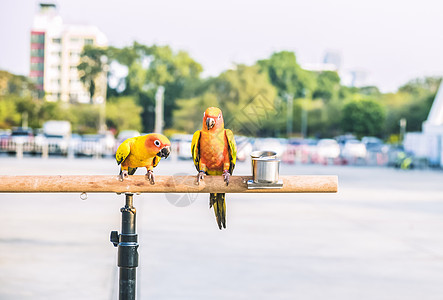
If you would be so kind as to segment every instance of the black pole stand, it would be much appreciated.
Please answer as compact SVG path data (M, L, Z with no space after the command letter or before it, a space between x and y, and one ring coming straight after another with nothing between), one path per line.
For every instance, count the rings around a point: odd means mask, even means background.
M136 210L133 206L133 194L129 193L126 193L126 202L125 206L121 208L122 218L121 232L119 235L117 231L112 231L111 234L110 239L114 246L118 248L119 285L119 300L135 300L136 288L136 269L138 266L138 236L135 232L136 224Z

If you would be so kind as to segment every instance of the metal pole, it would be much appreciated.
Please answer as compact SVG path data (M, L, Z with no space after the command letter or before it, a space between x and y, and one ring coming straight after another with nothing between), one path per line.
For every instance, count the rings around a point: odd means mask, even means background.
M287 104L287 122L286 127L287 133L287 137L290 138L292 134L293 128L293 97L291 94L287 94L286 96Z
M162 133L163 131L163 109L164 103L163 105L164 99L164 92L165 90L163 86L159 86L155 95L156 106L155 107L155 127L154 132L158 133Z
M303 104L302 108L301 125L301 134L303 138L307 138L307 127L308 115L307 110L305 106L305 104Z
M138 266L138 237L135 232L136 226L136 211L133 205L133 194L129 193L126 193L126 204L121 210L122 215L121 234L116 231L112 231L110 240L118 249L119 284L119 300L134 300L136 292L136 269Z

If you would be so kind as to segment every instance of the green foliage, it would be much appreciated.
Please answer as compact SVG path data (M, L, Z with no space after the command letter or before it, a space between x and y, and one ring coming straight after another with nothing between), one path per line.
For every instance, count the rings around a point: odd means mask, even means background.
M35 86L27 77L19 75L15 75L10 73L6 71L0 70L0 96L11 95L15 95L21 97L32 97L35 93Z
M144 131L153 131L155 116L155 94L158 87L162 85L165 89L164 98L164 119L166 127L172 127L172 116L173 112L177 107L176 101L181 98L195 96L194 91L191 87L196 87L200 82L199 76L203 69L202 66L189 56L189 54L183 51L174 52L169 46L146 46L136 42L131 46L120 49L114 48L109 48L108 56L110 60L114 60L123 65L128 67L128 74L125 79L126 89L120 94L134 96L143 110L141 114Z
M284 97L288 94L296 98L304 97L310 91L312 92L315 88L315 77L313 73L302 69L296 61L295 55L293 52L283 51L272 54L269 59L261 60L257 61L257 64L262 72L268 74L270 81L276 88L280 97Z
M386 138L399 133L399 119L406 118L408 131L418 131L428 114L441 80L437 77L429 77L412 80L404 85L395 93L383 93L375 86L357 88L342 86L338 74L332 71L312 72L301 68L293 52L285 51L273 53L270 57L257 61L253 66L239 65L212 78L200 78L203 67L184 51L175 51L168 46L145 45L135 42L130 46L119 48L115 47L99 48L88 46L84 48L78 68L81 80L92 96L99 91L96 84L108 65L117 63L127 68L128 73L122 80L121 88L113 89L108 86L108 99L106 105L106 125L114 130L134 129L150 133L154 128L155 95L159 86L164 86L164 112L165 128L171 132L192 132L201 127L203 111L210 106L218 106L223 110L226 126L238 134L257 136L277 136L286 132L286 118L288 108L293 112L293 134L300 133L302 110L308 111L308 135L319 137L331 137L347 132L359 135L376 135ZM50 119L71 121L74 130L83 133L95 133L99 117L99 107L95 105L76 105L65 103L41 101L35 99L36 92L33 84L24 76L18 76L0 70L0 129L21 125L22 116L26 115L30 127L37 128ZM293 97L293 107L287 107L288 95Z
M118 131L125 130L133 130L142 131L142 123L140 114L142 110L142 108L136 104L135 98L127 96L122 97L109 99L106 108L106 123L109 129L117 129Z
M354 133L359 137L366 136L381 136L385 119L385 112L383 106L379 102L372 100L358 97L348 102L344 105L342 113L341 126L343 131Z
M89 45L86 45L83 50L81 54L81 58L80 63L77 67L79 74L80 81L83 83L88 90L90 95L91 103L96 89L96 84L95 82L97 78L104 70L104 64L107 59L107 50L104 48L100 48Z
M325 71L320 73L317 77L317 81L316 88L312 94L312 98L320 98L327 102L333 99L337 99L340 89L340 79L337 72L331 71Z
M21 117L20 113L18 113L15 99L12 97L3 97L0 101L0 128L11 128L11 127L20 125Z
M272 130L268 125L275 120L275 116L280 113L276 103L276 89L270 84L267 74L261 73L258 66L237 65L235 69L226 71L216 78L209 79L205 85L205 89L199 96L186 99L181 99L178 103L179 108L174 114L174 127L191 132L197 129L201 128L201 124L204 110L208 107L213 106L217 106L223 110L225 122L225 127L233 130L237 134L256 135Z

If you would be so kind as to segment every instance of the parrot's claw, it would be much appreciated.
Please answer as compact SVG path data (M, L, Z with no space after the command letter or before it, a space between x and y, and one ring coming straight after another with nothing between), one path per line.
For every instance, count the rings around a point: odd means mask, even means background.
M206 175L204 171L199 171L198 175L197 176L197 184L201 183L199 182L203 180L204 180L205 175Z
M129 175L127 170L121 170L120 177L120 181L124 181L125 178L129 178Z
M224 170L223 172L223 176L224 180L226 183L227 186L229 183L230 176L231 176L229 172L227 171L229 170Z
M145 179L149 181L151 185L154 185L155 183L154 175L152 170L148 170L145 176L147 178Z

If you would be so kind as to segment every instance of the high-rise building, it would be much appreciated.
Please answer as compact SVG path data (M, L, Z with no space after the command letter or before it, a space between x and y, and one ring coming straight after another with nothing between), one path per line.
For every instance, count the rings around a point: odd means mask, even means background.
M64 24L60 15L58 14L56 5L51 3L41 3L39 6L39 11L35 16L31 36L30 78L35 82L40 97L45 96L48 101L55 101L87 103L91 101L89 93L80 81L77 66L80 62L80 55L85 45L103 46L107 46L107 38L96 26L76 25L70 25ZM100 102L104 100L106 87L106 76L104 73L96 77L96 91L92 100L94 102Z

